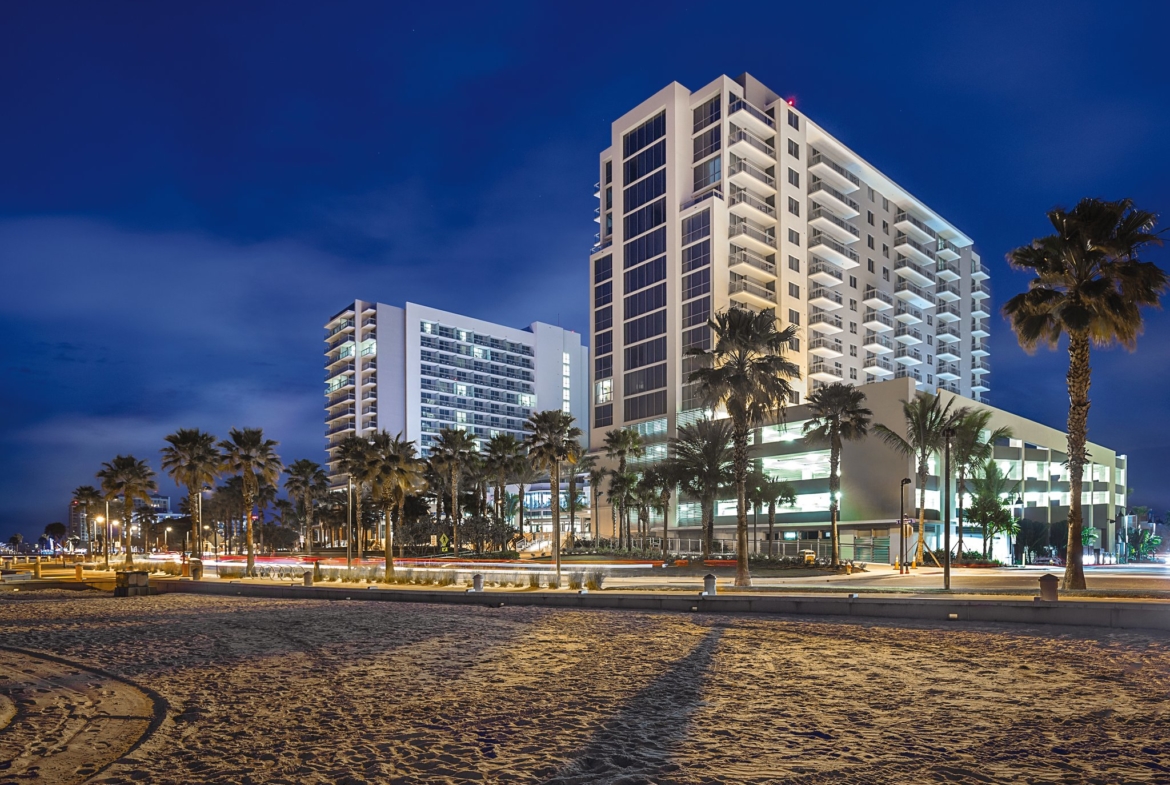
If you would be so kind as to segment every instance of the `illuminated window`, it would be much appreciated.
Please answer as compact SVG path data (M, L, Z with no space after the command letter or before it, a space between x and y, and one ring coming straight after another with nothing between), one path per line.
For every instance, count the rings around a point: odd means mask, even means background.
M613 379L606 379L595 383L595 403L600 404L612 401L613 397L612 389Z

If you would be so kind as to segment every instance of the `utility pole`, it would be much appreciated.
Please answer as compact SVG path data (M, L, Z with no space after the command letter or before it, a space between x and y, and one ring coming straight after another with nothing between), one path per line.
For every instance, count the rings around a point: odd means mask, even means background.
M950 457L951 441L955 434L955 428L949 427L944 431L945 441L945 453L943 487L944 498L943 509L944 543L945 554L944 559L944 589L948 591L951 589L950 515L951 501L950 489L951 477L951 462Z

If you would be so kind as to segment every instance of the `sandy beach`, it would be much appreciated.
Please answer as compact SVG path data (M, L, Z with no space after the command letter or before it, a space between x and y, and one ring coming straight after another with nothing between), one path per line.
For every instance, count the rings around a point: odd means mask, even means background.
M0 782L297 783L645 783L1170 782L1170 637L1161 634L995 625L951 626L677 614L249 599L174 595L121 599L97 592L0 593L0 644L17 649L0 650L0 727ZM87 745L83 733L97 733L102 701L125 700L127 723L117 744ZM90 761L54 757L86 748ZM37 652L65 660L37 660Z

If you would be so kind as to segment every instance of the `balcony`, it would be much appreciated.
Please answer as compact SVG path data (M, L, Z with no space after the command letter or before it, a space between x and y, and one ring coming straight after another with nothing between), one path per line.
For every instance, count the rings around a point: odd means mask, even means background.
M826 382L840 381L843 377L841 369L829 365L825 363L818 362L810 365L808 374L809 378Z
M740 158L745 158L753 161L759 165L765 167L776 165L776 151L773 147L746 129L736 128L730 134L728 140L728 150Z
M835 334L843 331L843 325L841 317L836 315L824 313L815 313L810 317L809 324L809 329L823 334Z
M345 332L352 332L354 324L354 320L346 318L329 330L325 340L328 341L336 335ZM353 309L348 309L345 313L353 314Z
M941 344L936 347L936 356L938 360L948 362L954 362L959 360L958 347L958 343L952 343L948 344Z
M840 293L825 288L815 287L809 293L809 303L814 306L823 310L831 311L839 309L843 307L843 300Z
M962 319L961 307L956 303L947 303L938 306L935 313L936 318L941 322L954 322Z
M808 162L808 171L822 180L828 183L844 193L852 193L860 188L860 181L858 177L814 148L811 152Z
M732 299L762 308L771 308L776 306L775 292L746 278L732 280L729 284L729 295Z
M929 269L921 266L910 259L903 256L899 255L895 262L894 268L895 272L899 277L921 286L929 286L934 285L935 280Z
M935 272L936 276L939 281L948 282L957 280L960 276L960 269L959 265L956 261L944 260L940 259L937 263Z
M989 349L986 343L982 341L973 341L970 348L972 357L979 358L985 357L989 355Z
M352 324L346 332L334 336L326 340L327 346L326 352L330 352L348 343L352 343L354 340L352 333L353 328Z
M744 100L740 99L731 103L728 109L728 119L741 128L747 128L759 136L770 137L775 133L775 121L759 109Z
M809 252L815 252L824 259L836 264L844 269L850 269L859 265L859 258L856 252L827 235L817 232L812 232L809 239Z
M865 305L876 310L886 310L894 307L894 299L890 294L881 291L871 286L866 286L865 295L863 301Z
M377 381L377 373L370 373L364 375L360 382L360 386L365 387L369 386L376 385Z
M932 307L935 303L934 296L906 280L900 280L896 283L895 290L895 297L917 307L922 308Z
M971 390L975 393L980 393L988 391L990 389L987 383L982 376L973 376L971 380Z
M809 353L817 357L829 359L835 359L843 356L843 345L839 339L832 339L820 337L813 339L809 345Z
M895 216L895 228L899 231L922 243L934 243L937 239L936 232L919 219L904 210L898 210Z
M971 325L971 334L973 338L985 338L989 336L987 324L980 319L973 319Z
M983 359L972 360L971 367L972 373L978 375L985 374L990 372L990 367L987 361Z
M941 302L953 302L959 300L961 296L960 282L956 281L946 283L940 283L936 288L936 297Z
M918 310L910 306L903 303L899 303L895 310L894 319L904 325L918 324L923 321L922 313Z
M895 340L904 345L915 345L923 343L922 333L918 329L906 326L901 326L895 329Z
M743 218L749 218L774 223L776 219L776 209L761 198L746 190L737 190L731 196L729 208L733 213Z
M958 248L948 241L942 238L938 238L936 251L935 252L937 259L945 261L957 261L960 257L960 253Z
M860 208L858 203L827 183L817 178L813 177L809 187L809 198L826 209L844 219L854 218L860 214Z
M859 240L859 230L847 222L821 207L812 207L808 216L808 223L810 227L821 231L844 244L849 244Z
M894 355L895 361L906 366L914 366L922 364L922 355L919 349L902 346L896 349Z
M893 320L889 315L873 310L867 310L863 319L863 324L867 329L879 332L887 332L894 329L894 324Z
M362 310L362 314L369 313L376 313L376 303L368 302L363 305Z
M941 344L958 342L961 338L959 325L952 323L940 324L936 327L936 340Z
M355 406L351 406L335 411L330 411L327 415L326 422L331 424L334 421L344 417L353 417L356 411Z
M843 283L843 274L840 268L814 256L811 262L808 273L809 279L816 283L826 286L835 286Z
M937 378L941 381L952 381L960 378L958 365L943 363L939 365L936 374Z
M326 403L326 407L333 407L355 401L356 399L356 393L351 390L345 392L335 393L329 397Z
M894 247L896 252L911 258L930 269L936 266L937 260L933 253L930 249L900 231L895 237Z
M330 368L325 374L324 378L326 382L337 376L346 373L351 373L356 370L356 366L354 362L351 361L343 365Z
M325 434L328 437L347 432L353 432L355 429L355 424L352 418L344 422L331 426L326 429Z
M749 271L756 273L762 273L774 279L776 275L776 266L751 250L733 247L729 257L729 270L742 275Z
M884 354L894 351L894 345L892 340L887 336L871 331L867 331L864 339L863 346L867 351L877 354Z
M977 283L973 283L971 293L973 298L978 299L985 299L990 297L990 290L986 283L979 282Z
M922 384L922 377L921 372L917 369L903 367L899 367L894 374L896 378L911 378L918 384Z
M729 179L738 186L744 188L750 187L764 188L772 194L776 191L775 179L750 161L746 159L735 159L732 163L729 170Z
M865 373L875 376L882 377L892 376L895 371L894 367L889 359L871 354L868 354L864 362L863 369Z
M989 307L989 301L986 299L976 299L972 301L971 312L972 317L977 318L987 318L990 316Z
M376 400L377 396L376 389L372 389L363 393L361 397L362 401L372 400Z
M738 242L762 254L769 254L776 251L776 240L773 235L747 222L740 222L729 229L729 238Z
M974 281L982 281L990 277L987 269L979 260L971 260L971 276Z

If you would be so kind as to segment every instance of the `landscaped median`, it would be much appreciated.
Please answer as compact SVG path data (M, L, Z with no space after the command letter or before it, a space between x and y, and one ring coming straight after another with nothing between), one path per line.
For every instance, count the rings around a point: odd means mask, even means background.
M755 593L731 593L700 597L700 593L607 590L591 592L496 589L471 593L463 587L439 588L390 588L377 585L305 586L247 581L200 581L166 578L151 580L154 593L171 592L292 599L349 600L486 605L514 605L564 608L650 610L686 612L746 613L965 622L1001 622L1134 629L1170 630L1170 602L1111 600L1062 600L1057 602L975 599L835 595L803 596Z

